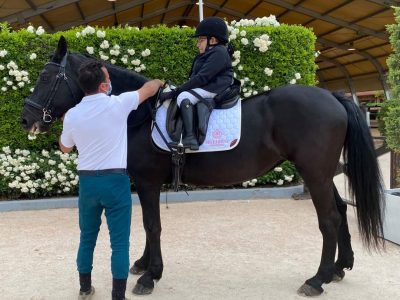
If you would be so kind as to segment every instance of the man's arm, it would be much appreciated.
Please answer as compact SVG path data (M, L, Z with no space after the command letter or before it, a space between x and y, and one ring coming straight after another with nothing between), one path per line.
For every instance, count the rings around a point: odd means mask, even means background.
M68 144L74 145L70 132L71 131L65 130L65 127L66 123L64 118L65 116L64 114L61 118L61 121L63 121L63 130L59 139L59 144L60 150L64 153L68 153L72 151L74 147L75 146L69 147L65 146L62 142L62 139L64 139L64 143L66 140Z
M137 91L139 95L139 104L140 104L150 97L156 94L161 87L163 86L163 82L157 79L146 82L138 91L137 89Z
M64 153L68 153L72 151L74 147L67 147L63 145L61 141L61 136L59 140L59 144L60 150Z

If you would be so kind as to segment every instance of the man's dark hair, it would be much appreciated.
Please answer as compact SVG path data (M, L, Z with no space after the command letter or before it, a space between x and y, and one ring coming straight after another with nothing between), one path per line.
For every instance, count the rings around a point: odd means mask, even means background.
M99 84L106 81L105 75L102 69L104 65L101 61L91 60L86 62L80 67L79 72L79 83L83 91L87 94L92 94L97 93Z

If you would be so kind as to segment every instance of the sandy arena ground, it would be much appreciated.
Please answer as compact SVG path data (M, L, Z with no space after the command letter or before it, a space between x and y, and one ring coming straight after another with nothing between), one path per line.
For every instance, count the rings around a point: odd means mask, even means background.
M147 300L170 299L241 299L305 299L296 294L297 288L317 271L321 252L322 240L318 227L315 211L310 200L295 201L290 199L269 200L260 199L248 201L227 201L169 204L169 208L161 204L163 230L162 241L164 264L163 278L158 282L152 295L139 297ZM75 258L79 235L76 209L47 210L0 213L0 299L77 299L78 279L75 264ZM349 208L349 220L355 254L354 270L347 272L343 282L324 285L325 292L318 298L323 299L370 299L391 300L400 299L400 246L388 242L386 252L370 254L363 249L359 238L353 209ZM111 288L110 251L107 228L104 221L95 252L94 268L92 277L96 292L94 299L110 299ZM141 208L134 205L131 245L131 262L139 258L143 250L145 237L141 219ZM380 158L386 184L388 179L389 153ZM138 277L129 275L127 297L131 299L140 298L130 293ZM341 194L345 196L343 174L334 178Z

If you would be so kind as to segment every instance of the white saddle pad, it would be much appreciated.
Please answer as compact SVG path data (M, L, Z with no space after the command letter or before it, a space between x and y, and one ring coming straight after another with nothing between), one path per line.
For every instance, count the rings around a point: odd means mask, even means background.
M214 109L210 116L206 137L204 143L200 146L198 151L187 150L187 152L204 152L225 151L230 150L236 147L240 141L241 127L241 103L240 99L235 106L229 109ZM162 133L168 142L172 142L166 130L166 117L169 101L167 101L157 110L156 119L157 124L160 128ZM152 138L155 144L160 148L169 152L169 148L165 144L157 129L155 127L152 132Z

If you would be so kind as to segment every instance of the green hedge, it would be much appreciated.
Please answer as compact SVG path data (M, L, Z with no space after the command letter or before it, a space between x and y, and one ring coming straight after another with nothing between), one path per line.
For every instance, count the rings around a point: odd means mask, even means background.
M140 73L149 78L169 79L178 84L184 82L188 75L193 57L197 54L192 28L169 28L161 26L139 30L129 27L99 28L106 33L105 38L99 38L96 33L84 36L77 37L77 32L81 33L85 28L76 28L63 32L39 35L29 32L25 29L17 31L10 30L7 24L2 23L0 34L0 51L5 50L9 53L3 57L0 56L0 65L6 68L0 71L0 90L3 86L8 88L6 92L2 91L0 99L0 147L9 146L14 149L18 148L34 150L50 149L54 146L59 134L60 126L54 126L51 132L45 135L39 135L37 139L33 141L28 140L27 133L23 131L19 123L24 99L28 95L49 56L54 50L60 36L64 35L72 52L87 53L86 46L94 47L95 51L94 56L99 57L100 44L106 39L111 47L102 51L111 58L110 51L114 45L119 45L119 56L115 57L117 66L135 68L132 64L126 65L120 60L124 55L128 55L128 60L140 59L146 68ZM300 26L281 25L277 27L269 26L255 26L239 28L247 33L245 37L250 42L245 46L241 41L242 37L239 33L236 40L232 41L235 49L240 51L241 62L235 67L236 76L244 82L244 90L248 94L263 91L266 86L271 88L287 84L299 73L302 77L296 82L307 85L315 85L315 73L314 50L315 36L310 30ZM19 71L23 70L29 72L30 83L13 91L2 78L7 77L12 79L6 66L10 61L14 61L18 66ZM267 52L261 53L254 45L252 41L264 34L268 34L272 42ZM146 57L141 57L141 52L148 48L152 53ZM267 76L263 70L267 67L273 70L272 76ZM128 54L127 49L134 49L136 53L132 56ZM31 53L38 55L36 59L30 60ZM14 79L13 86L18 82Z

